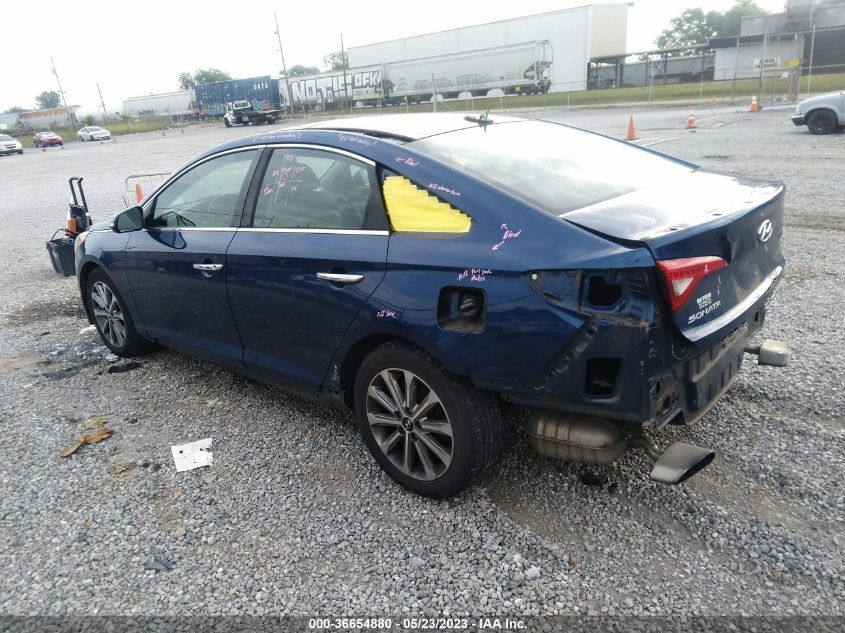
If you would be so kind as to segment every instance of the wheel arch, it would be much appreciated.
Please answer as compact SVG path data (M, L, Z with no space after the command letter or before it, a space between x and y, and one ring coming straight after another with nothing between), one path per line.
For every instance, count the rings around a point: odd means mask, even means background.
M111 276L105 268L95 261L90 260L82 264L78 274L78 280L84 309L89 322L94 325L94 319L90 307L90 303L87 299L87 288L88 280L92 272L99 270L116 286L114 281Z
M358 369L366 357L375 349L385 344L392 343L416 348L429 355L442 366L446 366L439 357L437 353L424 344L402 335L384 332L370 334L359 339L347 348L345 352L337 359L333 365L339 367L337 382L345 404L350 410L354 411L354 384Z
M839 116L837 112L830 106L826 105L821 105L814 107L805 114L805 121L808 125L810 120L816 113L825 111L831 114L836 122L835 127L838 127Z

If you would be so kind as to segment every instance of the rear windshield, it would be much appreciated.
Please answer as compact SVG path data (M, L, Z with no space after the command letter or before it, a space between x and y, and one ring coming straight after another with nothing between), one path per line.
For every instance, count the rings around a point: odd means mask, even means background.
M691 171L691 167L628 144L565 126L539 121L520 121L468 128L411 142L409 146L505 190L551 213L558 214L591 205Z

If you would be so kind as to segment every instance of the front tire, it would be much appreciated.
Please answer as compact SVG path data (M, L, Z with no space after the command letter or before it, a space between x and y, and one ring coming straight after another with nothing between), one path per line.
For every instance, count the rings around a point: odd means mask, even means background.
M231 122L228 119L224 117L223 122L224 120L224 126L227 128L233 127L232 126Z
M475 388L468 380L451 374L423 350L398 343L388 343L376 349L365 358L357 373L354 389L355 413L362 439L383 470L401 485L421 495L433 498L447 498L460 493L477 480L492 466L500 453L502 440L502 421L496 397Z
M149 344L138 336L133 319L127 308L125 303L112 282L102 270L96 269L90 273L87 281L86 301L98 332L105 345L117 356L128 357L139 355L148 349Z
M818 110L811 115L807 123L810 132L814 134L829 134L836 130L838 123L836 115L829 110Z

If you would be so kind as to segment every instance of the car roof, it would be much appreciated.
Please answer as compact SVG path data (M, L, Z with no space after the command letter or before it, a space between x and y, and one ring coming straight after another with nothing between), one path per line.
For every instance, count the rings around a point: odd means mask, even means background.
M283 137L288 140L298 131L315 133L320 132L345 132L376 137L399 143L404 143L458 130L476 127L481 123L477 120L482 114L452 113L403 113L395 114L349 117L332 119L280 128L267 133L255 134L221 144L211 148L195 157L186 165L223 151L242 148ZM489 117L489 124L525 121L526 119L497 115L493 115Z
M301 125L281 130L286 131L300 129L335 130L401 140L406 142L467 128L476 127L480 124L476 121L466 120L468 116L478 117L478 114L456 113L401 113L399 114L375 115L340 118ZM489 118L492 123L518 121L523 119L494 115Z

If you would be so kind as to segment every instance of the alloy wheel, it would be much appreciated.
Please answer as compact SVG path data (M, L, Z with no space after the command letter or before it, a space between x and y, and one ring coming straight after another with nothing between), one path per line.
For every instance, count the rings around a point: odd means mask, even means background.
M117 348L124 347L126 340L126 327L125 318L119 302L115 294L104 282L98 281L92 285L91 294L92 310L99 329L105 339Z
M452 460L454 449L452 425L440 399L431 387L411 371L395 368L387 368L374 375L367 389L366 410L368 424L379 448L392 464L405 475L418 480L429 481L439 478L448 470Z

